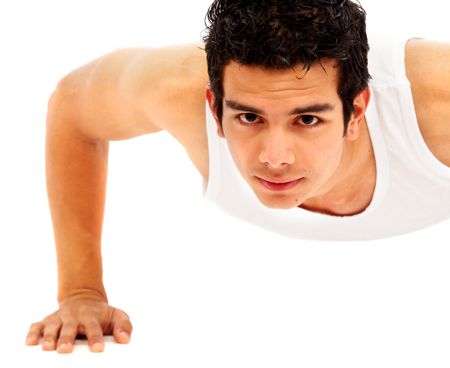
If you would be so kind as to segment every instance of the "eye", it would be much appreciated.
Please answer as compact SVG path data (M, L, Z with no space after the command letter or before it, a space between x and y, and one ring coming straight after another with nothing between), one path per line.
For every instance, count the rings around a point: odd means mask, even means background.
M314 116L310 115L304 115L300 117L299 120L303 126L312 127L317 125L320 123L320 119Z
M253 124L259 122L258 117L256 114L252 113L245 113L238 115L238 117L239 121L245 124Z

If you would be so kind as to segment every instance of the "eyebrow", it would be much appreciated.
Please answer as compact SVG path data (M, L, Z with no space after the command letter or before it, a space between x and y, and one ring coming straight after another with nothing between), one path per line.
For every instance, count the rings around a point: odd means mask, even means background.
M310 105L301 107L294 108L292 111L290 111L289 115L299 115L309 113L318 113L330 111L334 110L335 106L331 104L327 103L318 103ZM233 110L244 111L255 114L264 115L265 113L263 110L253 107L245 105L235 101L229 100L225 100L226 106Z

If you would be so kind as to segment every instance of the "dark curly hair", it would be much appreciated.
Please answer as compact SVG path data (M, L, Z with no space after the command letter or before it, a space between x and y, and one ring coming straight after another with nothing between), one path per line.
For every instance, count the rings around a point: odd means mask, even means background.
M366 32L366 14L361 5L348 0L214 0L206 15L206 33L204 37L210 83L210 87L215 96L215 108L220 121L222 122L224 88L222 83L224 68L231 60L244 65L256 65L276 69L288 69L301 63L307 71L323 58L337 59L340 73L338 87L338 93L343 103L344 132L346 132L351 115L354 111L353 102L356 95L367 87L369 79L367 55L369 49Z

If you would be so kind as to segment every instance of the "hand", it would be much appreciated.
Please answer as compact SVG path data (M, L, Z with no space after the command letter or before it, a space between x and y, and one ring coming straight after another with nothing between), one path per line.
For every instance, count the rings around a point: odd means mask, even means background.
M83 296L78 296L67 299L60 303L60 308L55 312L44 319L40 322L32 324L29 330L26 341L26 345L37 345L42 336L42 349L48 351L56 349L58 353L71 353L76 339L77 335L86 335L89 347L92 352L102 352L104 349L104 344L103 335L113 335L117 343L125 344L129 342L132 330L132 326L128 315L124 312L118 309L109 306L107 302L99 298L95 298Z

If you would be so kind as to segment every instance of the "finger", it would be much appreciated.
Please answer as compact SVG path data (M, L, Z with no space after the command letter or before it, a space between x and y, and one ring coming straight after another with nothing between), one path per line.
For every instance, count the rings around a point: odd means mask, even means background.
M56 343L62 324L63 323L59 320L54 320L45 325L44 332L42 344L42 349L46 351L55 350L56 348Z
M88 340L88 344L91 352L104 352L104 347L103 332L101 327L97 320L92 320L84 324L85 334Z
M45 326L42 322L38 322L31 325L26 339L26 345L30 346L38 344L43 332Z
M124 344L129 343L131 336L132 330L133 328L128 315L124 312L120 310L116 309L114 315L113 321L114 327L113 334L116 341L118 343Z
M74 345L78 330L78 324L73 321L68 322L64 323L61 329L57 345L57 353L71 353L73 350L73 345Z

